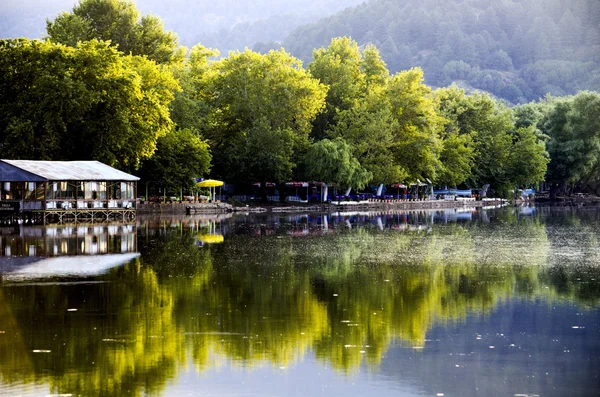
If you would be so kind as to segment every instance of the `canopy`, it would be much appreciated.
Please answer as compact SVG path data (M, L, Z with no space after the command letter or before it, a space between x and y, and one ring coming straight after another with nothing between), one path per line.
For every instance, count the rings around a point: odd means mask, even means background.
M216 180L210 179L208 179L197 183L197 186L200 187L219 187L224 185L224 183L225 182Z
M401 183L395 183L397 184L393 184L392 187L395 188L407 188L407 186Z

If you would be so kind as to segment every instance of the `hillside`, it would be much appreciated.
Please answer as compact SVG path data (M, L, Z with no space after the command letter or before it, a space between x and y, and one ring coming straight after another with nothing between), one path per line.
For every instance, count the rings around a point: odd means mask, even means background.
M179 36L180 43L190 47L200 42L206 46L216 48L226 55L228 50L250 48L257 42L282 41L294 28L333 14L347 7L359 4L365 0L298 0L291 2L284 0L222 0L218 1L200 0L192 2L181 0L162 1L158 0L134 0L135 4L142 14L152 14L161 18L167 30L171 30ZM18 2L9 0L0 4L0 38L17 37L38 38L45 34L46 19L54 19L61 11L70 11L77 0L23 0Z
M294 55L306 61L311 61L313 49L328 45L333 36L350 36L361 45L375 43L392 72L418 66L424 69L427 83L434 86L445 86L458 81L463 86L487 91L512 103L522 103L540 98L548 93L555 95L569 95L584 89L600 90L600 2L589 0L501 0L493 2L486 0L427 0L417 3L406 0L373 0L353 8L346 9L332 16L294 30L284 41L283 46Z

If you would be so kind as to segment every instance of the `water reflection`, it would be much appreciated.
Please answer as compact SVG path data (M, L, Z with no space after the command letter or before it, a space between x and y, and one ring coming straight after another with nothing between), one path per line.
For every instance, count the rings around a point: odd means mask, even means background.
M519 208L488 212L341 213L324 215L257 215L246 217L170 217L141 219L137 228L140 257L93 279L97 283L75 284L40 283L10 284L0 288L0 372L3 384L47 384L51 392L78 395L116 395L171 394L168 384L176 384L190 361L199 373L220 368L282 368L291 371L313 356L320 368L331 368L344 377L366 368L389 381L417 385L413 394L439 392L443 387L460 395L506 395L493 375L483 392L462 393L455 369L460 367L465 380L484 376L481 370L464 371L465 367L483 362L504 376L529 370L531 363L525 355L516 355L506 364L511 343L521 348L555 354L551 341L560 335L560 318L578 318L579 322L567 325L587 327L586 339L577 339L580 349L571 346L570 360L544 360L545 370L578 375L571 380L560 376L561 385L529 385L529 392L546 395L561 395L570 382L594 383L593 373L580 367L585 363L598 364L597 356L583 352L599 348L598 317L600 266L598 262L598 213L537 211L524 215ZM62 232L43 232L39 238L20 245L35 244L40 252L54 246ZM518 328L513 309L508 319L497 314L516 303L529 315L519 319L526 325ZM222 243L198 246L199 235L224 235ZM435 383L427 380L428 368L437 368ZM562 307L559 317L548 315L552 307ZM464 354L450 363L450 353ZM207 380L195 379L198 385L211 383ZM560 338L560 348L571 345ZM290 374L290 382L303 380ZM229 392L243 394L242 387ZM482 341L486 348L472 346Z
M5 281L10 280L34 278L90 276L104 273L109 269L124 264L139 256L137 249L137 232L135 225L119 224L110 225L83 225L39 226L16 226L1 228L0 233L0 273Z

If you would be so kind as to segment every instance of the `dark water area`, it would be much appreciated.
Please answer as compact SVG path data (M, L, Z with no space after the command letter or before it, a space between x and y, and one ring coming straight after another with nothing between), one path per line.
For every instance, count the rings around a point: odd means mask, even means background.
M600 212L598 208L514 207L487 210L313 214L275 214L238 216L144 217L130 225L17 226L0 228L0 395L5 396L582 396L600 396Z

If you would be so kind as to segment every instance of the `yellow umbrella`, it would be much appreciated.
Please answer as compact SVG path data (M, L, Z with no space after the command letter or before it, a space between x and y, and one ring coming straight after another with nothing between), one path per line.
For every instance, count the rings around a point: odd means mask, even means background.
M208 187L211 193L211 200L214 195L214 188L216 187L220 187L224 185L224 182L218 180L208 179L197 183L198 188L199 187ZM213 188L213 189L212 193L211 188Z
M197 186L200 187L216 187L223 186L225 182L211 179L209 179L197 183Z
M198 240L204 243L212 244L225 242L224 241L224 237L223 235L215 234L203 234L198 236Z

